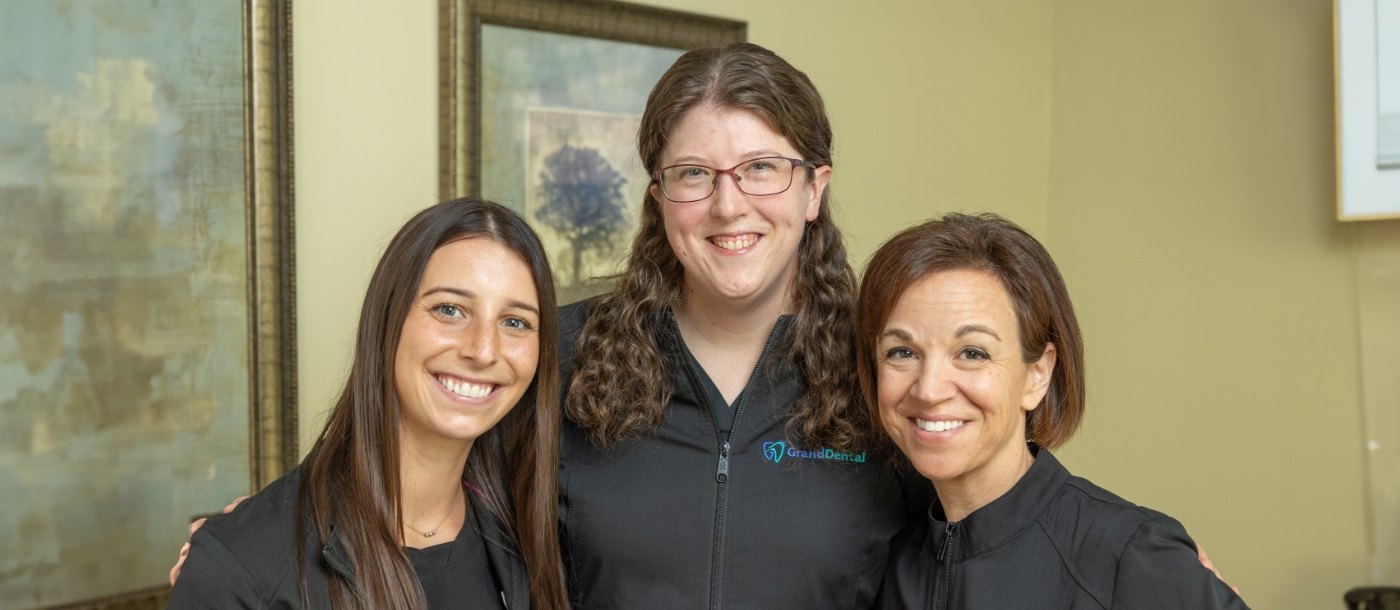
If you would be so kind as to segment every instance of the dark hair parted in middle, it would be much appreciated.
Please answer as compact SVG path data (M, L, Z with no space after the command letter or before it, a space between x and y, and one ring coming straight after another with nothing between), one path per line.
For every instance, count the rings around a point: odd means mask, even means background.
M538 361L535 378L513 409L498 423L475 440L463 473L488 508L499 517L518 546L529 575L531 598L536 608L567 608L557 536L558 376L556 305L551 272L541 242L521 217L498 204L471 197L440 203L417 213L392 239L373 274L361 310L350 374L321 434L303 462L303 484L298 506L311 513L316 535L323 542L334 532L346 544L356 583L334 579L331 584L332 605L337 608L422 608L421 592L397 534L402 530L399 427L402 414L394 377L394 364L404 325L431 255L444 245L467 238L489 238L520 257L531 270L540 310ZM298 528L299 550L301 537L310 534Z
M857 367L861 388L874 422L879 422L876 386L877 372L876 342L902 294L921 279L936 272L967 269L984 271L997 278L1010 297L1019 327L1022 361L1029 363L1040 359L1048 343L1056 346L1056 364L1043 403L1027 414L1027 437L1038 445L1052 450L1071 438L1084 414L1085 390L1082 338L1065 283L1051 256L1037 240L1019 226L995 214L970 215L954 213L902 231L883 244L870 259L863 278L857 305Z
M655 430L659 426L671 393L670 368L652 334L656 319L681 297L684 272L667 239L659 202L649 192L644 196L639 229L614 291L595 300L576 348L581 357L567 394L566 410L571 419L589 431L592 439L601 445ZM808 444L854 451L868 439L868 424L851 367L854 275L828 205L829 188L823 193L817 218L807 224L798 252L792 297L795 319L783 348L805 382L805 393L790 407L789 430ZM725 47L691 51L681 56L661 78L649 96L639 129L638 152L648 174L655 171L670 135L687 111L702 106L753 112L786 138L804 159L816 165L831 165L832 133L822 98L808 77L770 50L746 42Z

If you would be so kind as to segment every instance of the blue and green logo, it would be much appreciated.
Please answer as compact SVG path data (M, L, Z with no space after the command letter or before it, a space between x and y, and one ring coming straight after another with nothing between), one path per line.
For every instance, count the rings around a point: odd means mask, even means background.
M762 448L763 454L766 459L775 463L780 462L786 451L786 445L785 441L771 441L763 443Z
M767 441L762 444L763 459L776 463L780 462L785 457L797 459L838 461L856 463L866 463L867 456L866 452L856 453L848 453L840 452L827 448L821 448L811 451L804 451L787 445L785 441Z

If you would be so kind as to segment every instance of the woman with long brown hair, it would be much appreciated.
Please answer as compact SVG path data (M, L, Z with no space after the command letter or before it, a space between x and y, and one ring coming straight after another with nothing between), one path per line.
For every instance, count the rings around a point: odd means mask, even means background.
M461 607L566 608L555 525L558 404L555 304L550 268L537 237L521 218L502 206L472 197L434 205L415 216L394 237L375 270L362 307L351 373L322 433L300 466L227 514L213 517L192 537L190 553L172 593L170 608L287 607L401 609Z

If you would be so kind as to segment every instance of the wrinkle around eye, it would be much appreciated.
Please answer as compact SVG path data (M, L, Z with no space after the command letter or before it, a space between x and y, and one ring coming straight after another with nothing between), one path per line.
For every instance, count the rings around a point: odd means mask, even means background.
M883 350L883 359L887 361L905 361L914 359L916 356L913 350L906 347L893 347Z
M990 355L984 350L978 348L968 347L960 350L960 356L968 360L982 361L991 359Z

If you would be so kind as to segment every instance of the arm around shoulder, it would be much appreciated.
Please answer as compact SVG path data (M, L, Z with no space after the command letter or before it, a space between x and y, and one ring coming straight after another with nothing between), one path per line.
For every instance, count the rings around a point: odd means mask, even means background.
M1136 530L1119 559L1112 604L1112 608L1153 608L1248 609L1244 601L1212 572L1201 564L1194 543L1178 521L1157 513L1155 518L1144 521Z
M240 560L208 530L201 529L191 537L189 553L167 606L167 610L228 608L251 609L268 609L267 601L257 592L254 579Z

